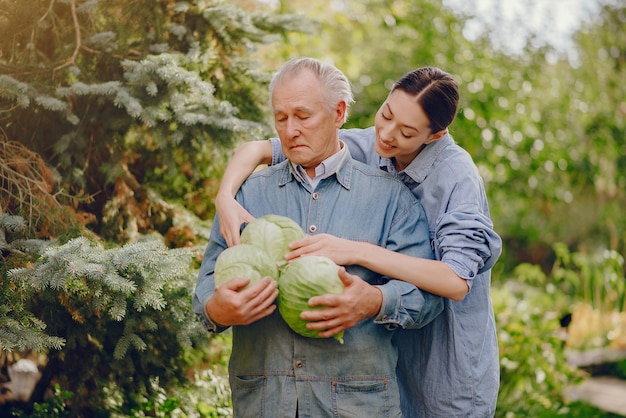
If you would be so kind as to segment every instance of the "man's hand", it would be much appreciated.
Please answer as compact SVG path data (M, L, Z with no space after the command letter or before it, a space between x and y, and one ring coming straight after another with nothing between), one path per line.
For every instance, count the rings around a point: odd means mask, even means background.
M276 308L274 301L278 295L277 282L268 277L266 277L248 288L244 289L248 284L250 280L246 278L235 278L230 280L217 288L213 296L207 302L205 306L208 315L215 323L222 326L243 325L247 325L267 316L271 314Z
M325 306L321 309L302 312L300 317L304 320L309 321L307 328L313 330L320 330L319 337L328 338L355 325L363 319L374 317L378 314L382 305L382 292L377 288L367 283L358 276L347 273L344 267L339 268L339 277L346 287L341 295L329 294L314 297L309 300L309 306Z
M249 212L245 209L231 196L225 193L218 193L215 202L221 234L229 247L236 245L240 243L240 235L241 225L244 223L248 223L255 219Z

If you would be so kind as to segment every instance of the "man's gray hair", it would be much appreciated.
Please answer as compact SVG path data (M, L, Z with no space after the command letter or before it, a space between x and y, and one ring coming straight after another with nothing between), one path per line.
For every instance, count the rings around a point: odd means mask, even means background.
M346 102L346 109L344 122L347 120L349 107L354 101L350 83L348 79L343 72L333 65L325 63L313 58L304 57L293 59L285 63L273 77L269 86L270 100L273 95L275 87L280 81L297 76L304 70L308 70L317 76L324 90L325 103L325 107L330 111L334 110L336 105L341 101Z

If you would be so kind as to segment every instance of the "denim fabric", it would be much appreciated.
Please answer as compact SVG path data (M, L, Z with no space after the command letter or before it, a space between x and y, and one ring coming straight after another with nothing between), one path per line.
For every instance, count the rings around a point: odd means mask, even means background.
M399 331L393 338L399 349L398 377L401 393L402 411L405 418L446 417L490 417L494 415L499 385L499 359L495 321L490 295L491 269L501 254L502 241L493 229L482 179L470 155L448 135L426 146L406 169L398 174L391 161L380 157L375 150L375 128L340 130L340 137L348 146L353 158L375 167L379 167L400 178L420 201L426 212L431 243L437 259L446 263L461 277L466 279L471 290L461 303L444 298L444 312L421 330ZM277 139L272 139L274 162L283 159L280 144ZM377 196L379 190L372 190L370 202Z
M295 417L297 408L299 418L314 417L401 417L400 400L396 376L397 352L391 338L398 328L419 328L433 320L443 309L443 299L424 292L409 284L387 278L359 266L347 266L348 271L379 287L383 295L383 305L379 314L374 320L364 320L345 332L343 345L332 339L304 338L292 332L277 312L250 325L232 327L233 343L229 372L235 417ZM308 234L329 233L343 238L368 242L414 256L433 258L424 210L408 189L398 180L381 170L356 162L347 153L339 165L337 174L321 180L314 191L294 177L292 165L285 162L254 173L242 186L236 198L255 217L271 213L289 217L298 222ZM214 220L210 241L206 249L193 299L194 311L210 326L204 305L214 292L213 270L216 258L227 247L219 232L219 224Z

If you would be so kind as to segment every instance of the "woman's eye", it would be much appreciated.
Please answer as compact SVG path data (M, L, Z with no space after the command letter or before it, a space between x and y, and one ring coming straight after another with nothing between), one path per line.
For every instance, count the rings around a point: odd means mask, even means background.
M381 114L382 116L385 120L390 120L391 118L387 115L384 113Z
M407 134L406 134L403 132L401 132L401 133L403 137L409 139L407 138L411 138L411 135Z

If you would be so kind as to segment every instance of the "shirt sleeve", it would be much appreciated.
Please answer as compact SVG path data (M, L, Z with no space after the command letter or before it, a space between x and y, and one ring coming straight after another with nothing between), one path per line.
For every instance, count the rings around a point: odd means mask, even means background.
M436 234L437 246L442 255L440 260L452 268L456 274L467 280L470 287L474 278L479 274L491 268L500 256L502 245L501 237L493 230L493 224L489 217L481 213L479 209L474 204L467 204L456 207L454 211L446 213L438 220Z
M441 297L421 290L409 283L396 280L392 280L384 285L378 286L383 295L383 303L380 311L374 322L385 326L391 330L398 328L409 329L416 329L421 328L429 323L443 311L443 302Z
M421 290L414 285L406 282L391 279L386 283L378 286L382 293L383 299L381 309L374 321L385 326L390 329L400 328L409 329L416 329L425 326L444 310L443 301L441 297ZM415 199L407 188L406 192L410 195L411 210L399 209L395 217L393 230L390 234L386 245L387 249L420 258L434 259L434 254L430 242L428 223L423 208Z
M286 159L284 155L282 150L282 146L279 138L270 138L269 140L272 146L272 161L270 165L275 165L280 163Z
M192 306L193 310L198 316L200 321L209 332L216 333L222 332L230 327L217 326L211 319L206 312L205 306L207 301L212 297L215 292L214 271L215 263L218 255L226 248L226 244L221 237L219 230L219 224L216 216L214 220L209 243L206 248L201 266L199 272L196 287L192 299Z
M378 167L380 158L374 147L376 135L374 127L363 129L354 128L350 129L341 129L339 132L339 137L347 146L353 159L367 164L374 167Z

